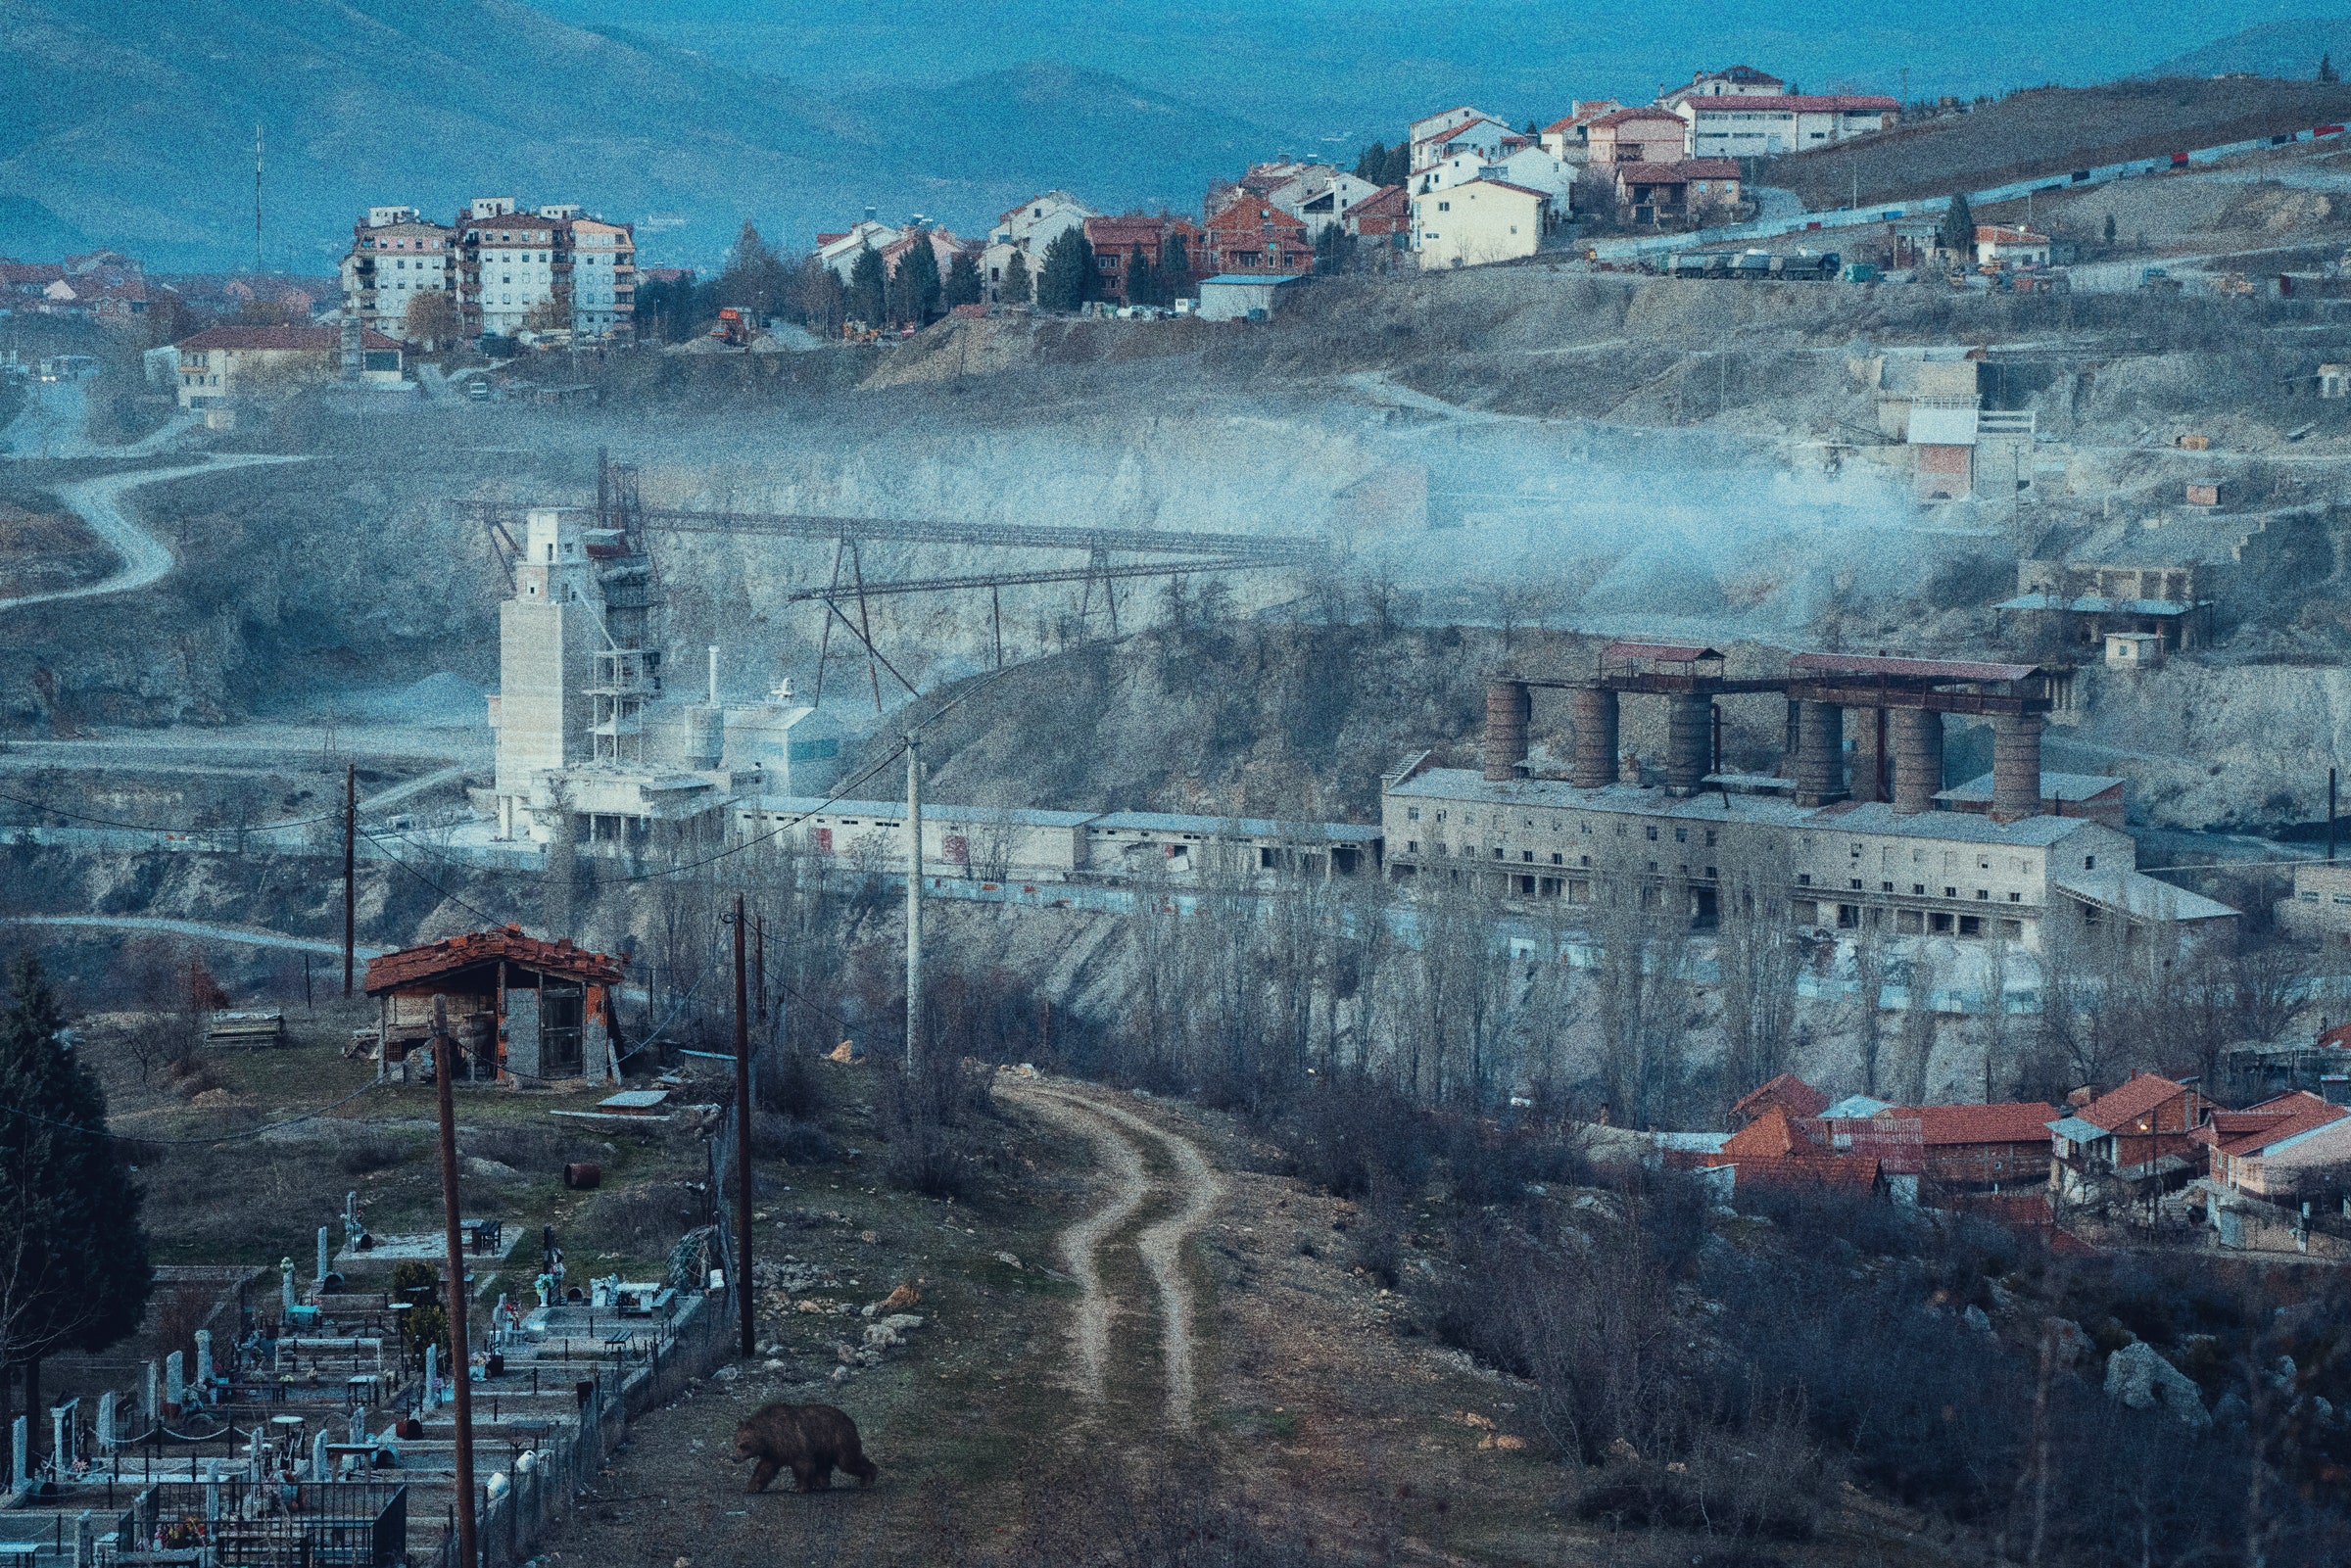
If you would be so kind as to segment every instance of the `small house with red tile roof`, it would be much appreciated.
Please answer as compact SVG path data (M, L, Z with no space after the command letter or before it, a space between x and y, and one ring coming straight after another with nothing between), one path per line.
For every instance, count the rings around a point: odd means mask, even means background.
M1976 226L1974 235L1975 259L1979 265L1999 264L2034 266L2047 266L2051 259L2051 242L2049 237L2020 226L1981 224Z
M1136 213L1114 217L1097 216L1086 219L1081 229L1093 256L1102 298L1122 306L1138 303L1129 297L1130 271L1137 247L1154 267L1167 268L1173 240L1182 257L1181 275L1172 279L1173 296L1191 296L1203 272L1204 249L1200 227L1173 214L1148 214Z
M1734 1184L1824 1186L1874 1193L1885 1181L1879 1161L1871 1156L1839 1154L1810 1134L1790 1113L1786 1105L1775 1102L1726 1141L1718 1152L1698 1158L1699 1168L1732 1168Z
M1631 162L1673 163L1685 157L1688 127L1679 115L1658 108L1635 107L1611 112L1590 120L1586 135L1590 164L1597 167Z
M1346 210L1341 218L1344 231L1349 237L1386 247L1400 249L1408 247L1411 228L1410 205L1405 185L1389 185Z
M1799 1118L1819 1117L1830 1105L1829 1095L1791 1072L1782 1072L1743 1097L1731 1107L1730 1117L1741 1128L1754 1121L1773 1106L1785 1108L1791 1116Z
M1242 194L1229 201L1209 219L1201 244L1205 254L1199 269L1210 274L1296 275L1312 271L1314 255L1304 221L1258 197Z
M1632 222L1657 224L1707 217L1737 208L1741 199L1741 172L1736 161L1719 159L1688 159L1665 163L1645 161L1613 165L1614 190L1620 215Z
M511 925L389 953L368 962L364 993L379 1000L380 1069L386 1073L433 1036L436 997L444 1003L447 1027L465 1065L460 1078L522 1086L552 1079L619 1078L617 995L624 972L621 959L578 948L568 939L541 941Z
M178 356L178 404L182 408L210 409L239 396L289 390L303 384L330 379L341 371L342 339L340 329L332 327L226 324L209 328L175 344ZM401 379L403 347L399 341L370 328L361 330L362 367L366 374Z
M2103 1177L2112 1176L2127 1182L2184 1180L2202 1161L2195 1131L2207 1121L2211 1110L2196 1086L2154 1073L2135 1070L2125 1083L2048 1124L2052 1137L2053 1177L2069 1194L2084 1195Z
M1936 1185L1951 1191L1994 1192L2021 1187L2045 1187L2048 1176L2050 1122L2058 1114L2053 1106L2037 1102L1895 1107L1881 1116L1889 1121L1917 1120L1923 1153L1923 1174Z
M2209 1149L2209 1179L2232 1191L2276 1202L2294 1202L2308 1195L2303 1189L2330 1173L2338 1179L2351 1168L2351 1112L2306 1091L2296 1091L2239 1111L2216 1110L2193 1136Z
M1589 126L1604 115L1616 112L1626 106L1612 99L1573 101L1570 114L1543 128L1539 135L1539 145L1555 157L1571 165L1581 166L1589 161Z

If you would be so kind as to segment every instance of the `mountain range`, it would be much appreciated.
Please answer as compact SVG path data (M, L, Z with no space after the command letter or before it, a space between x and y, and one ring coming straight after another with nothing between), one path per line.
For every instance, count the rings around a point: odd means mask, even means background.
M473 194L568 201L641 224L645 260L714 265L746 216L790 251L874 208L893 219L920 212L969 234L1036 189L1067 185L1099 206L1195 209L1209 180L1279 152L1351 162L1365 142L1398 140L1410 116L1467 101L1520 122L1562 113L1571 97L1643 97L1697 69L1747 60L1817 89L1969 93L2045 80L2102 80L2162 63L2182 38L2254 24L2169 64L2204 75L2255 57L2303 76L2342 22L2273 23L2262 0L2149 0L2130 6L1939 14L1930 34L1871 0L1835 0L1749 19L1676 0L1594 23L1543 0L1488 0L1471 14L1436 0L1337 0L1309 12L1265 0L1210 0L1192 9L1128 0L943 4L940 0L848 0L787 11L761 0L0 0L0 255L50 256L69 245L115 244L162 267L212 268L254 261L255 136L261 139L262 261L272 269L326 270L364 206L402 201L445 216Z

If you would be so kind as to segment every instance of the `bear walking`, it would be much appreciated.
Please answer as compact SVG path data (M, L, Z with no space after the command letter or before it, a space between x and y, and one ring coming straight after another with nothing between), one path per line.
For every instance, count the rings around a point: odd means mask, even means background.
M828 1404L797 1405L774 1402L755 1411L739 1425L735 1442L735 1460L757 1460L748 1490L755 1493L765 1489L781 1469L791 1469L801 1493L829 1489L834 1468L858 1478L860 1486L871 1486L879 1469L864 1456L856 1423L844 1411Z

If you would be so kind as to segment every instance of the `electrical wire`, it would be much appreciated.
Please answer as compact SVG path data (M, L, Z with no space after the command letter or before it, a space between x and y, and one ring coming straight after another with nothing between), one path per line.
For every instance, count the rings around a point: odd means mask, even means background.
M208 827L179 827L131 822L77 813L33 798L0 790L0 800L22 805L52 815L100 826L150 832L192 835L200 834L252 833L275 832L341 818L344 813L341 807L312 816L271 823Z
M0 1114L66 1130L159 1147L187 1147L210 1146L257 1138L276 1129L322 1117L383 1085L382 1080L371 1080L359 1089L321 1108L228 1134L200 1138L154 1138L135 1133L120 1132L108 1127L92 1127L49 1117L22 1108L0 1106Z

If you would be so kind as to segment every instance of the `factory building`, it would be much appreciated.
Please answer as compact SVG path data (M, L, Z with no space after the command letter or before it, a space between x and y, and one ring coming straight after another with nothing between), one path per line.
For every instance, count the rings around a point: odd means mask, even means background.
M2053 814L2048 802L2103 803L2108 790L2039 770L2040 725L2063 696L2062 674L2033 666L1799 653L1777 678L1731 680L1715 649L1619 642L1605 649L1596 675L1567 680L1503 676L1489 687L1482 770L1434 767L1424 753L1382 780L1385 863L1395 879L1442 880L1537 908L1549 900L1684 910L1699 927L1713 925L1726 880L1783 903L1789 920L1802 927L2009 940L2037 950L2053 916L2090 927L2118 919L2134 933L2160 926L2201 937L2233 930L2234 910L2136 872L2135 841L2104 817ZM1758 779L1721 770L1715 703L1722 695L1784 694L1794 742L1780 774ZM1986 800L1943 787L1943 723L1946 712L1990 718L1995 762ZM1531 691L1563 687L1572 709L1573 757L1566 779L1533 777L1527 769ZM1620 704L1625 695L1661 696L1668 705L1665 766L1653 782L1619 753Z
M496 734L494 790L500 839L570 840L592 851L625 853L649 848L658 829L717 834L724 829L723 809L740 795L789 786L794 732L814 711L792 703L787 684L761 703L728 706L719 701L716 648L710 650L707 689L672 696L658 642L658 608L648 561L632 532L581 508L531 509L509 567L514 592L500 608L501 686L490 701L490 722Z

